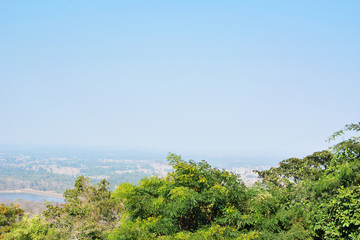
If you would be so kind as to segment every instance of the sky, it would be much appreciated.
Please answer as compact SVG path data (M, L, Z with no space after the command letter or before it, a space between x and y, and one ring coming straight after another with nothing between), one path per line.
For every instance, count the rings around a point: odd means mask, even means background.
M31 145L96 147L224 156L248 156L301 157L329 147L326 138L346 124L360 122L360 66L360 28L359 1L214 1L210 0L154 1L77 0L49 1L34 0L30 1L5 0L0 3L0 145Z

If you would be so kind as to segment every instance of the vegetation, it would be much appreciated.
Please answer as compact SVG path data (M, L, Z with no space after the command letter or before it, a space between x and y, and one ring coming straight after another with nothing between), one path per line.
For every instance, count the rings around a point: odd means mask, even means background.
M150 158L146 158L149 160L135 160L144 155L133 157L127 153L118 153L115 151L110 154L100 150L92 153L92 155L86 152L79 151L75 152L64 149L59 152L50 148L48 152L43 152L39 150L24 151L20 152L14 151L0 151L0 170L0 190L8 190L29 189L45 191L54 191L58 193L62 193L67 189L71 188L74 182L78 176L86 176L90 178L93 183L97 183L104 179L110 182L112 191L116 185L126 182L136 183L144 177L154 174L164 174L166 170L170 169L165 162L158 162ZM126 159L128 157L133 160Z
M0 239L3 239L5 234L9 232L18 219L23 215L23 210L19 208L19 205L10 205L0 204Z
M280 162L278 167L263 171L256 171L261 179L260 183L247 188L237 174L211 167L207 162L184 161L179 155L169 154L168 161L174 170L163 177L144 177L138 184L124 183L120 185L111 193L108 182L104 180L93 186L88 178L81 176L76 179L74 188L64 192L65 204L49 205L42 215L32 217L24 216L18 206L10 206L0 205L1 237L7 239L109 239L113 240L148 239L304 239L360 239L360 146L359 137L355 136L337 143L329 150L314 153L302 159L292 158ZM331 135L330 142L351 132L360 133L360 123L346 125L344 129Z

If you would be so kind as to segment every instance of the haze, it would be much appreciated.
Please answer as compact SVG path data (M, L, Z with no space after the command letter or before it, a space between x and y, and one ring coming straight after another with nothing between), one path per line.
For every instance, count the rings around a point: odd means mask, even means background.
M0 1L0 145L58 145L147 150L165 152L205 154L299 157L328 147L327 137L347 124L359 121L360 32L359 1L93 1L78 0L74 1Z

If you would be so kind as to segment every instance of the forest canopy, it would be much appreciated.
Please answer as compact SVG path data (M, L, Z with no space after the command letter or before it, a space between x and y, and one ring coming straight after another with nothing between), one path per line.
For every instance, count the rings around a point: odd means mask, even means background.
M360 123L347 125L328 139L332 142L351 133L355 135L339 141L329 149L313 153L303 158L292 158L281 161L277 167L262 171L256 171L260 179L258 183L250 187L245 186L239 175L210 166L206 161L197 162L183 160L181 156L170 153L167 159L173 170L163 177L153 176L144 178L136 184L124 183L118 186L114 192L110 192L109 183L105 180L93 185L88 178L82 176L77 178L73 188L64 192L65 204L48 204L47 209L40 215L30 217L21 210L21 206L11 205L0 205L0 238L9 239L164 239L360 239L360 144L359 139Z

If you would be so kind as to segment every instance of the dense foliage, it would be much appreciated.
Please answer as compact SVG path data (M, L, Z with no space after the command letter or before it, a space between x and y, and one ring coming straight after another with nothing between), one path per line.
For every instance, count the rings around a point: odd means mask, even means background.
M23 210L19 208L19 205L10 205L0 204L0 239L3 239L5 234L9 232L18 219L23 215Z
M314 153L302 159L292 158L280 162L278 167L263 171L256 171L262 181L251 187L246 187L237 174L211 167L207 162L184 161L180 156L170 153L167 159L174 170L164 177L145 177L136 185L126 183L119 185L112 194L109 189L108 183L104 180L92 186L88 178L80 177L76 180L74 188L64 192L65 204L55 205L49 204L41 216L29 217L22 217L22 210L17 206L0 206L1 237L7 239L169 239L314 239L360 239L360 138L355 136L337 143L329 150ZM346 125L344 129L331 136L331 141L352 132L360 133L360 123Z
M156 177L146 178L140 181L138 185L123 184L118 187L113 194L114 198L124 203L129 218L125 218L120 226L110 235L110 239L138 239L142 237L134 232L134 236L126 235L128 225L141 229L145 229L152 236L175 236L175 238L184 238L181 236L190 235L195 232L202 231L207 228L212 227L213 234L217 235L219 230L230 237L235 232L231 223L234 215L241 215L245 210L247 200L246 187L241 181L238 175L226 171L213 168L204 161L197 164L193 161L185 162L178 155L170 154L168 158L169 162L175 170L163 178ZM205 232L204 239L207 239L207 235ZM219 226L226 226L224 229Z

